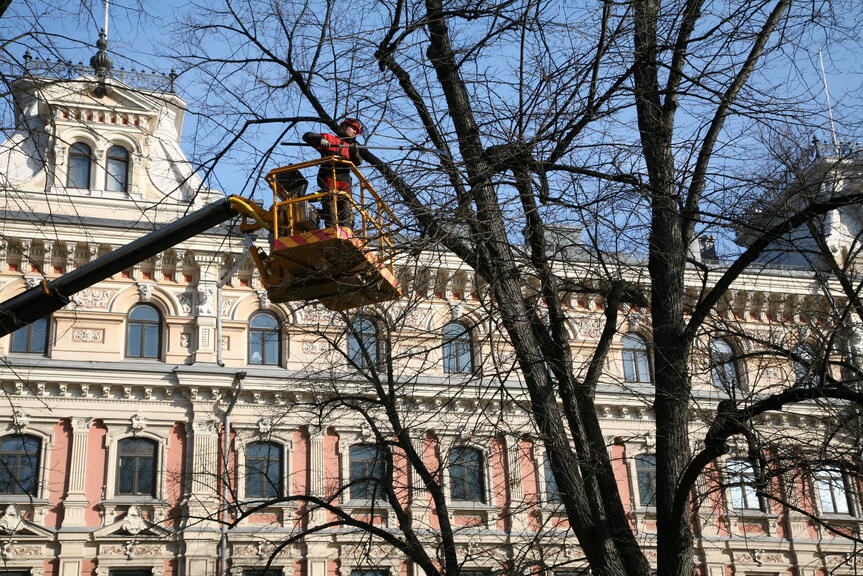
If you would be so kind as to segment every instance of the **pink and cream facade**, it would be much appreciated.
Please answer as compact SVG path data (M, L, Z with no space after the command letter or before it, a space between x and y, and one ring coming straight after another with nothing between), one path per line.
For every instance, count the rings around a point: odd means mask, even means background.
M357 343L346 336L342 319L315 305L270 304L249 260L224 277L244 255L240 241L221 228L201 235L76 295L67 307L2 342L0 430L0 573L38 576L215 575L223 565L232 575L256 575L272 555L272 573L287 576L422 576L417 568L381 543L349 529L323 529L273 553L295 530L329 522L329 512L305 514L302 504L288 501L262 508L225 533L225 503L305 494L326 496L351 483L337 499L341 509L395 531L396 519L385 507L369 512L370 485L350 480L375 473L376 452L368 425L346 407L312 411L337 391L364 394L368 385L346 367ZM423 253L416 261L400 261L399 273L409 297L358 318L364 336L379 341L383 324L392 327L389 339L405 417L414 423L415 445L430 468L441 470L467 571L498 571L516 559L525 567L543 562L570 576L579 573L581 553L558 508L557 499L517 381L491 381L512 358L505 341L479 305L483 287L463 264L447 254ZM92 82L20 80L15 87L23 131L0 146L4 213L0 259L0 297L4 300L43 280L69 271L210 200L179 148L185 105L174 93L131 89L114 80L103 98L92 97ZM702 576L852 574L851 545L794 511L760 499L743 486L701 500L696 546ZM652 507L651 371L643 311L629 310L596 401L633 529L649 551L657 529ZM765 334L799 316L802 305L815 299L811 275L765 271L740 279L721 313ZM816 477L781 489L795 492L803 510L828 516L837 528L859 534L862 487L848 484L827 495ZM585 357L601 332L601 302L574 298L569 304L572 343L578 357ZM395 459L394 482L431 543L439 521L403 459ZM770 387L795 378L794 366L749 360L718 376ZM697 394L699 407L709 413L724 394L712 381L717 371L705 368ZM777 426L818 427L814 413L781 413ZM746 465L731 457L715 467L745 479ZM576 262L561 265L562 274L585 273Z

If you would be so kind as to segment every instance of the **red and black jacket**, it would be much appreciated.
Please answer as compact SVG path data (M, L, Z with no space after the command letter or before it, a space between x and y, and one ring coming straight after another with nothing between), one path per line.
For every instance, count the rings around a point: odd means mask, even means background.
M355 166L361 164L361 158L354 138L344 138L331 134L320 134L308 132L303 135L303 140L318 150L322 157L333 156L339 156L352 162ZM322 165L318 173L318 184L323 188L330 188L333 171L332 166ZM338 183L345 184L349 187L351 182L350 169L344 166L336 166L335 175ZM344 186L338 186L340 190Z

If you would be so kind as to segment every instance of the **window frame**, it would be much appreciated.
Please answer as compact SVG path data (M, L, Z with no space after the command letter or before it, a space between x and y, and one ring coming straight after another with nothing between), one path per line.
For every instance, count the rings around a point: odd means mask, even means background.
M124 348L125 354L125 358L132 358L138 360L161 360L162 355L164 324L164 318L160 310L155 306L151 304L142 302L134 305L129 311L126 316L126 327L125 331L126 339ZM147 344L146 340L147 336L147 327L157 326L156 349L156 355L146 355ZM139 338L140 342L138 349L138 354L130 354L131 329L137 326L140 330ZM133 319L131 314L140 309L148 309L155 312L157 320L145 319Z
M655 508L656 504L656 457L655 453L644 453L633 456L633 467L634 493L637 494L640 507L645 508ZM650 486L651 493L650 498L645 498L643 487ZM643 478L647 480L647 484L643 484ZM640 466L645 462L648 466Z
M714 388L724 390L739 389L741 380L740 376L741 372L737 364L735 347L725 338L711 338L708 344L708 351L711 382ZM721 345L726 347L728 351L721 351L716 348Z
M44 316L16 330L10 335L9 346L9 352L16 354L26 354L48 356L50 330L51 326L51 315ZM44 325L44 333L40 338L42 346L41 350L37 349L33 346L34 340L33 329L38 325ZM26 345L24 350L15 348L16 342L16 335L21 335L17 338L26 337Z
M653 383L653 368L649 352L650 348L645 338L640 334L636 332L627 332L622 336L621 343L621 358L623 366L623 372L624 382L636 384L649 384ZM641 346L635 346L629 345L633 339L639 342ZM646 374L646 380L642 372L643 370ZM629 338L630 342L626 342Z
M857 517L855 493L847 475L841 469L833 467L826 467L813 471L812 476L812 483L813 495L817 503L818 510L824 514L832 514ZM829 493L831 510L826 509L824 497L826 488ZM845 507L844 511L837 509L837 503L842 503Z
M243 481L244 499L269 500L282 498L286 495L285 478L287 477L286 470L286 454L285 445L274 440L267 439L265 440L257 440L246 443L243 447L244 460L243 464L244 476ZM270 494L252 494L249 489L250 487L249 482L252 477L249 473L250 465L250 460L264 460L261 458L249 458L249 452L250 448L255 446L266 445L276 449L278 457L278 482L274 483L270 480L269 484L264 484L264 479L268 475L262 475L260 487L269 486L274 489L274 493ZM271 462L268 455L267 462Z
M821 362L817 357L815 348L811 343L803 342L794 347L793 352L796 356L804 360L808 361L808 366L793 358L794 386L799 386L805 388L817 387L821 384L823 367Z
M562 493L559 489L551 467L550 457L546 451L543 456L542 463L543 484L542 501L549 506L562 506Z
M15 472L11 472L8 465L0 466L0 474L10 473L8 481L11 487L11 491L0 491L0 497L26 497L39 498L41 491L42 471L44 458L43 451L45 444L42 437L29 433L13 433L0 436L0 457L12 456L16 459ZM15 474L24 468L20 464L22 457L32 460L32 470L33 474L32 485L29 490L21 490L21 478ZM20 439L24 445L28 440L35 441L35 449L28 449L25 445L20 449L12 449L6 450L3 445L8 440ZM32 453L32 458L27 457Z
M93 185L93 172L92 168L94 155L92 146L83 141L76 141L70 145L67 157L66 184L66 188L73 188L81 190L91 190ZM77 186L78 182L72 183L73 173L73 164L82 166L86 163L86 186ZM86 152L79 149L82 147L86 148Z
M377 444L368 442L360 442L349 445L348 450L348 479L350 484L349 491L349 501L380 501L385 495L383 484L385 479L387 463L384 448ZM355 459L355 451L369 448L374 449L374 458ZM355 464L364 463L364 470L361 475L354 475ZM379 477L374 473L380 472Z
M488 475L486 468L487 464L487 458L484 450L469 444L458 444L450 447L447 456L448 493L452 501L462 503L488 504L488 492L486 483ZM453 472L459 470L469 471L473 465L479 477L471 482L467 475L461 477ZM478 457L478 461L475 465L469 462L460 462L457 455L469 452ZM457 494L457 490L461 490L465 493ZM472 488L476 494L471 493ZM474 499L475 495L480 497Z
M125 146L115 143L110 146L106 152L105 163L105 190L109 192L115 192L127 194L129 193L131 158L131 152ZM124 179L121 183L111 172L111 167L121 162L124 164ZM112 155L113 150L122 150L125 156ZM116 182L117 189L111 186L112 181Z
M248 364L258 366L280 366L282 362L282 333L280 320L275 314L265 311L256 311L249 319L247 329L247 352L248 356L247 360ZM274 327L256 327L252 325L258 318L267 318L273 321ZM269 337L275 335L275 359L270 359L268 352ZM254 353L257 351L252 348L259 344L261 345L260 353L261 361L254 361ZM255 334L263 335L259 343L255 341Z
M442 352L444 372L450 374L471 374L476 370L475 355L472 329L461 322L449 322L442 329ZM459 333L449 337L446 331L451 327L458 327ZM463 366L461 359L467 358Z
M157 498L160 491L160 473L159 468L161 445L159 441L148 437L138 436L129 436L117 440L114 466L115 474L114 478L113 495L120 497L136 497ZM122 452L123 446L132 442L140 442L148 444L152 447L152 470L150 479L151 487L149 493L140 491L138 485L140 481L139 470L139 461L143 459L143 455L130 454L125 456ZM121 490L123 458L132 458L135 465L132 472L133 482L133 488L131 492Z
M380 364L382 356L381 331L380 322L372 316L360 315L351 319L347 331L347 355L349 361L361 369L366 369ZM356 326L360 324L370 326L369 330L358 330ZM365 341L370 334L373 341L371 350Z
M728 485L728 502L732 511L745 512L765 512L765 500L758 494L754 484L756 477L755 468L751 462L744 458L732 458L726 461L724 469ZM731 469L735 466L739 466L737 470ZM735 501L743 503L738 506ZM754 508L751 504L755 504Z

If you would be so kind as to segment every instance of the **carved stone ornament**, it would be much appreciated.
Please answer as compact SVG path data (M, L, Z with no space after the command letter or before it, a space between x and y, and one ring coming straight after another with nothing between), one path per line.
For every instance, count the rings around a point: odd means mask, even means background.
M272 431L273 425L272 419L267 417L261 417L257 422L259 433L262 435L268 435Z
M14 427L20 431L24 429L28 426L30 421L30 417L22 410L17 408L13 410L12 419Z
M190 348L191 332L183 332L180 336L180 347L186 349Z
M213 304L215 299L216 287L212 285L202 285L197 286L197 295L198 299L197 312L197 316L214 316L214 308Z
M191 311L193 298L191 293L187 292L179 293L178 299L180 303L180 306L184 314L189 314Z
M212 420L196 420L192 422L193 431L195 435L216 435L216 423Z
M121 525L122 529L131 534L136 535L147 528L147 524L143 517L141 516L140 511L137 506L133 505L129 507Z
M145 302L149 302L152 296L155 285L153 282L138 282L137 285L138 288L140 301Z
M259 307L262 309L269 309L271 303L268 294L266 290L261 289L256 291L257 296L259 303Z
M72 420L73 433L86 433L88 432L92 422L92 418L74 417Z
M95 575L98 576L109 576L109 568L105 567L97 567L95 571Z
M72 332L72 339L74 342L91 343L95 343L100 344L104 342L104 337L105 331L102 329L74 328Z
M151 570L151 576L164 576L164 567L153 567Z
M44 567L33 567L31 568L30 569L30 576L44 576Z
M72 296L72 300L75 308L83 308L101 310L105 310L109 309L110 302L116 290L112 290L100 288L89 288L81 291Z
M42 277L34 275L27 275L23 278L28 289L34 288L36 286L42 281Z
M131 429L134 436L137 436L146 429L148 423L142 412L138 412L132 416L130 420Z
M9 534L14 534L22 527L23 521L18 506L14 504L9 504L0 518L0 531Z

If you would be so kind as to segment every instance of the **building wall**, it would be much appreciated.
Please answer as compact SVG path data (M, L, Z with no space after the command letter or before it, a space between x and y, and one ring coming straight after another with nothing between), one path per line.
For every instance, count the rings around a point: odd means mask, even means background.
M217 573L221 521L234 519L235 509L225 510L225 502L245 501L246 450L253 441L275 442L283 452L283 493L334 498L339 506L382 527L397 527L392 511L374 510L341 490L350 478L349 446L374 439L365 420L344 407L320 412L320 404L337 392L369 392L347 364L344 318L313 304L272 304L248 261L220 290L217 279L244 254L241 243L220 230L198 236L75 295L71 304L51 316L45 352L12 353L10 336L0 340L0 379L7 403L0 411L0 439L23 433L41 440L37 495L0 495L0 540L7 568L29 568L33 574L106 576L112 568L150 568L153 576ZM521 403L525 396L515 378L502 384L510 399L487 393L498 368L512 361L512 352L480 305L483 284L448 254L428 253L397 267L407 297L379 313L396 330L390 343L405 414L416 432L414 445L449 490L448 453L455 446L477 447L483 457L484 503L451 501L448 513L470 568L501 569L514 557L538 564L535 540L541 536L543 558L550 563L576 560L582 555L557 504L549 500L544 472L545 451ZM43 280L61 275L177 216L206 197L163 177L168 167L188 168L178 144L184 106L178 97L156 98L115 85L109 100L73 99L62 84L52 84L43 101L25 109L31 124L56 122L45 140L47 164L28 170L27 146L4 146L4 161L16 167L4 192L7 212L22 217L6 220L0 264L0 298L5 299ZM715 490L711 498L699 499L695 525L700 574L812 574L853 570L842 562L851 545L778 503L762 511L734 511L728 494ZM635 457L652 452L650 383L625 383L620 340L616 342L596 402L631 525L654 562L655 513L639 499ZM388 548L350 531L333 529L311 535L273 556L285 576L347 576L356 567L386 568L394 576L418 576L419 569ZM741 278L718 313L756 331L769 332L789 323L804 323L799 310L816 310L811 276L766 272ZM229 533L227 555L233 572L265 564L276 544L299 530L336 519L334 514L288 500L254 511ZM152 496L119 495L118 448L127 439L150 439L155 445L157 474ZM448 375L443 368L441 330L449 321L471 321L477 367L472 375ZM161 316L158 358L127 358L129 311L140 303L153 305ZM591 297L574 297L568 304L574 358L584 360L602 330L601 302ZM396 455L394 483L418 526L433 533L441 522L403 455ZM264 311L280 320L280 361L271 367L249 363L249 320ZM72 191L63 186L69 145L86 137L96 152L92 189ZM101 156L112 142L124 142L132 153L129 190L126 195L105 191ZM771 390L794 379L791 364L754 358L739 366L747 387ZM711 384L705 359L694 391L703 410L712 411L724 395ZM772 488L795 492L804 512L819 513L811 484L801 475L795 485ZM646 335L647 310L627 310L624 330ZM853 513L835 518L839 528L859 531L860 500L855 497ZM782 414L783 425L815 426L817 413ZM66 223L48 234L39 222L49 213ZM163 200L157 209L141 211L148 201ZM702 424L693 421L693 438Z

